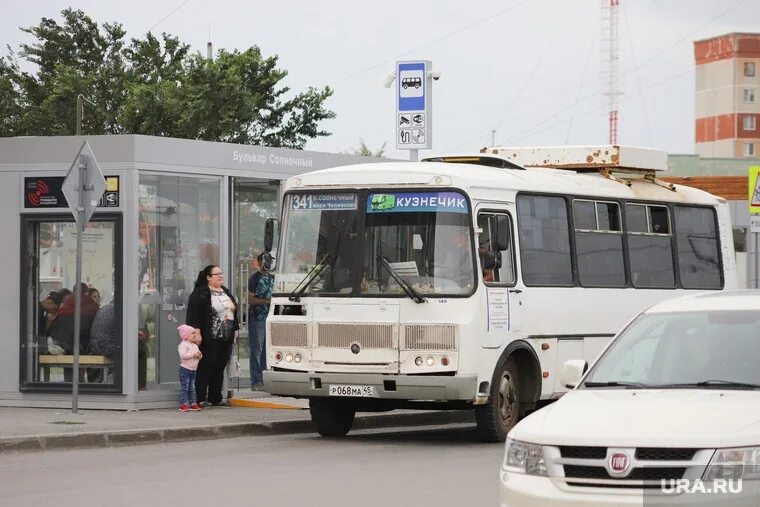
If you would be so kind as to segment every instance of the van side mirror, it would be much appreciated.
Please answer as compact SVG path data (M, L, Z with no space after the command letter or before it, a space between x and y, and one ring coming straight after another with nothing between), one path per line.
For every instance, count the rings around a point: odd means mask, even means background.
M496 223L495 223L493 243L492 243L498 251L505 251L509 249L511 244L509 218L505 215L496 215L495 218Z
M265 221L264 242L264 251L268 253L272 251L273 247L275 233L279 225L277 219L270 218Z
M568 360L563 365L560 379L561 385L562 385L568 388L572 388L576 387L585 373L588 367L588 363L584 360Z
M268 271L273 271L276 266L275 257L269 252L265 252L262 257L263 267Z

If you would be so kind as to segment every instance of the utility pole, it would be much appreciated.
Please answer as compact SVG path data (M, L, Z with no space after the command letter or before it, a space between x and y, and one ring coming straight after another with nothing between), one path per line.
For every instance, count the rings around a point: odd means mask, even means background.
M494 147L495 145L495 135L496 129L492 129L491 132L491 147Z
M93 106L96 106L96 104L86 98L80 93L77 97L76 111L77 115L76 124L76 135L78 136L82 135L82 126L84 111L84 103L85 101Z

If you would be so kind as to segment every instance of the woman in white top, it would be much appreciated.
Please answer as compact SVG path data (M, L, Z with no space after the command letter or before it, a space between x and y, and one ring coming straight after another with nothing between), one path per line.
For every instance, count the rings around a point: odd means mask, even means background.
M222 397L224 372L231 356L233 345L237 338L239 323L237 314L238 306L232 294L223 284L223 273L217 265L208 265L200 272L195 283L195 287L189 298L187 311L186 324L200 330L202 338L201 346L202 358L198 366L196 381L196 391L199 405L227 406Z

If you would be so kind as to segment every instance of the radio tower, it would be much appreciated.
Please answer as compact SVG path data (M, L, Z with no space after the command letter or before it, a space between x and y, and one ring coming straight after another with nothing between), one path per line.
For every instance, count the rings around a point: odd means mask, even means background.
M607 96L609 127L609 144L617 144L618 112L618 71L619 58L618 53L619 38L618 21L618 14L619 0L601 0L601 85L603 89L603 94Z

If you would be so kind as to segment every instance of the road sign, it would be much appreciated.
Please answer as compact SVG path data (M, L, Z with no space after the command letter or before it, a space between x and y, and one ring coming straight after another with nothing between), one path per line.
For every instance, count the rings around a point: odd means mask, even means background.
M67 200L69 207L72 211L79 227L83 230L85 225L89 222L106 188L106 182L93 153L87 141L85 141L76 156L62 184L62 191ZM83 195L80 201L80 176L83 181L82 189ZM83 213L78 212L81 204Z
M760 166L750 166L748 170L748 198L749 214L760 214Z
M397 62L396 73L396 84L397 88L396 101L396 143L397 149L407 149L411 150L424 149L430 149L432 145L431 127L432 79L429 75L432 66L430 61L416 61L412 62Z
M73 372L72 387L72 412L76 414L78 409L80 337L81 321L81 300L83 292L81 281L82 248L82 238L86 226L93 214L106 189L106 182L87 140L80 148L62 184L62 191L75 218L77 234L76 257L76 273L74 289L75 300L73 353L72 368Z

